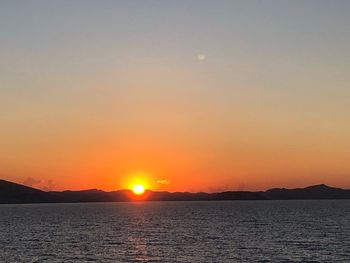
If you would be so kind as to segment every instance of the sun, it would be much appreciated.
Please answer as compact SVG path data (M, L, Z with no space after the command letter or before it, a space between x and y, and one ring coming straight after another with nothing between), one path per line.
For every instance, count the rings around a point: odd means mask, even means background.
M137 195L142 195L145 191L145 187L143 186L144 185L139 184L135 185L132 189L133 193Z

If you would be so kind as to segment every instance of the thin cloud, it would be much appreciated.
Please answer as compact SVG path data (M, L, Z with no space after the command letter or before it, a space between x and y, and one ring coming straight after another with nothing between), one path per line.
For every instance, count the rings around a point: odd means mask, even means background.
M168 185L170 184L170 181L169 180L161 179L156 181L157 184Z
M52 180L48 180L46 184L46 186L45 184L42 188L42 190L46 191L50 191L54 190L55 185L54 184Z
M22 184L27 186L32 187L35 185L37 185L41 183L41 180L39 179L31 178L33 177L29 177L25 179Z

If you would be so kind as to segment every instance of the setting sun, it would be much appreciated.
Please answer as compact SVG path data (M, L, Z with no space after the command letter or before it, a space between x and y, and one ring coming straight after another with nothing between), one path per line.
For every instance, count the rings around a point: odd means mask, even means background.
M143 185L137 184L139 185L135 185L132 189L133 193L137 195L142 195L145 191L145 189Z

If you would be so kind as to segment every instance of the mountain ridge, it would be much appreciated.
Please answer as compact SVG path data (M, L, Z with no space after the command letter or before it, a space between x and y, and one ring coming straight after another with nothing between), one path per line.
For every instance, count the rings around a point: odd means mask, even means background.
M339 188L331 187L324 184L313 185L302 188L286 189L288 188L272 188L265 191L227 191L214 193L196 192L198 193L182 192L172 192L147 190L142 196L135 196L131 190L125 189L107 192L99 189L91 189L75 191L70 190L60 191L44 191L23 185L0 179L0 204L31 203L65 203L88 202L123 202L139 200L150 201L203 201L226 200L300 200L323 199L350 199L350 190Z

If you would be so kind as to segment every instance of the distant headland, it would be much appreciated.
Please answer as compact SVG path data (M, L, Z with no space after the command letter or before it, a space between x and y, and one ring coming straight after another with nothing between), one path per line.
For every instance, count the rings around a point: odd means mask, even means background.
M229 191L214 193L207 193L201 192L197 193L181 192L175 192L153 191L148 190L141 196L135 196L131 190L121 190L108 192L100 190L94 189L78 191L50 191L48 192L3 180L0 180L0 204L33 203L65 203L88 202L122 202L142 200L143 201L203 201L226 200L313 200L322 199L350 199L350 190L331 187L323 184L310 186L303 188L288 189L284 188L276 188L263 191Z

